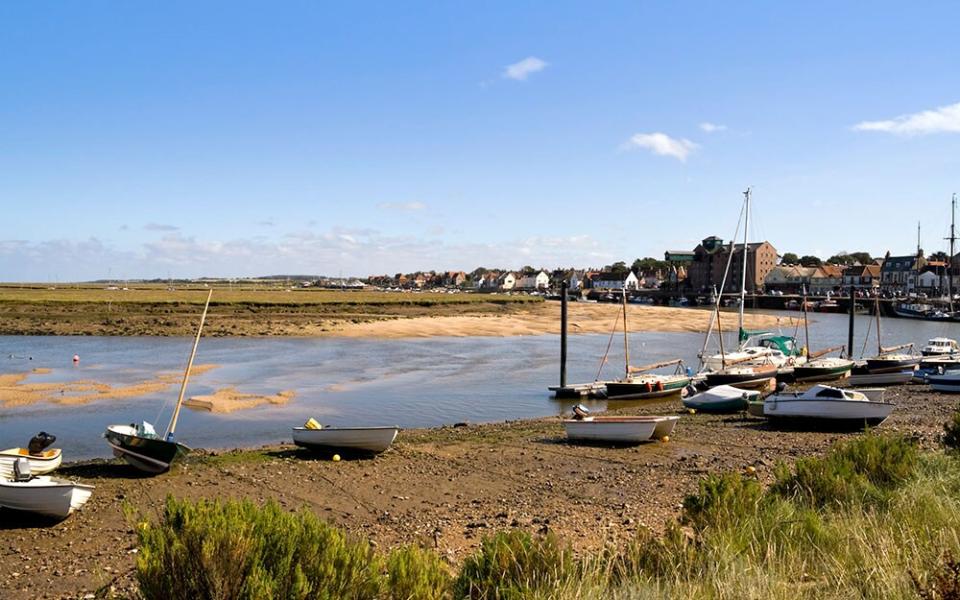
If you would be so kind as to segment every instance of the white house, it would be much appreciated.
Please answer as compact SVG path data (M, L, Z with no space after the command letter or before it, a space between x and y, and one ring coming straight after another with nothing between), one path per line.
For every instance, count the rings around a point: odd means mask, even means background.
M578 272L574 271L571 275L568 281L568 290L579 290L582 286L582 281L581 276Z
M525 275L518 280L516 284L516 289L527 290L543 290L549 288L550 278L546 272L541 270L539 273L532 275Z
M499 280L499 289L506 291L512 290L516 287L517 279L513 272L506 272L500 276Z
M594 289L617 290L637 290L639 287L639 281L636 275L631 271L624 277L615 275L610 272L603 272L599 273L594 276L592 286Z

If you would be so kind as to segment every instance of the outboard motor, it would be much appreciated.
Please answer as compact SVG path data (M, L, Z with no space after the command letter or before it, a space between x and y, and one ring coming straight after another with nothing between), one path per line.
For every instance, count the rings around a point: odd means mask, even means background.
M13 462L14 481L19 482L24 482L29 481L32 477L31 466L29 460L23 457L19 457Z
M781 393L785 391L787 387L786 383L782 382L779 382L776 386L776 392Z
M580 420L581 420L589 416L590 412L583 404L578 404L573 407L574 418Z
M31 456L39 456L43 454L44 450L53 444L56 440L56 436L43 431L42 431L31 439L28 445L28 451Z

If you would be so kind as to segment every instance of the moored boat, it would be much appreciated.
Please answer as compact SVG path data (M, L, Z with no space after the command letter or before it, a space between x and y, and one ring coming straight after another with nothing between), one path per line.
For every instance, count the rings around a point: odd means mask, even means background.
M921 358L912 354L896 353L887 353L866 359L867 367L870 373L886 373L897 372L909 369L915 368L919 365Z
M935 356L950 355L960 353L960 348L956 340L943 337L930 338L926 345L922 348L921 353L924 356Z
M960 372L948 372L948 373L936 375L929 375L926 379L932 390L945 393L960 393Z
M760 385L777 376L778 370L775 365L768 363L764 364L751 364L735 365L716 371L706 373L706 379L707 385L714 387L722 385L735 385L740 386L752 382Z
M655 439L662 439L670 435L679 417L675 416L588 416L582 418L568 419L563 421L568 440L573 441L604 442L616 444L637 444Z
M13 476L9 478L0 478L0 507L62 519L84 506L95 487L45 475L35 476L30 473L30 463L25 457L15 463Z
M27 448L11 448L0 452L0 477L12 477L14 462L21 458L25 459L29 462L31 473L37 475L47 474L60 467L62 460L62 453L60 449L48 449L56 441L56 437L45 432L41 432L29 441Z
M672 375L643 374L639 375L631 375L621 380L606 382L606 395L608 400L637 400L657 398L681 393L690 382L690 378L684 375Z
M882 423L894 409L893 403L872 400L865 394L856 390L842 389L819 384L803 392L780 392L767 397L764 402L763 411L764 416L771 419L806 421L825 423L837 426L852 427L872 426Z
M193 345L182 380L178 398L165 435L157 435L152 425L144 421L141 425L109 425L103 435L115 455L136 468L147 473L155 474L167 472L174 460L188 453L191 449L175 440L175 432L185 395L186 388L209 307L212 291L210 290L207 298Z
M305 426L293 428L292 435L294 443L298 446L310 449L321 450L345 450L372 453L380 453L388 449L396 437L400 428L396 426L353 427L327 427Z
M854 365L850 375L846 382L852 386L877 385L899 385L909 383L914 379L915 370L909 368L902 371L895 371L880 373L872 373L864 361Z
M753 390L746 390L726 385L721 385L696 394L690 395L683 399L683 404L686 408L707 413L730 413L746 410L750 401L759 399L761 396L760 392Z
M799 382L806 381L831 381L841 379L849 376L855 362L851 360L835 357L824 357L806 361L808 362L794 368L794 379Z

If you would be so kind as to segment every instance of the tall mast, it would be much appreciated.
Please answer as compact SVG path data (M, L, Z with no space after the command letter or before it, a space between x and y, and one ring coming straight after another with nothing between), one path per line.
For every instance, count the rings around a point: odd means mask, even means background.
M746 289L746 281L748 254L748 232L750 213L750 205L751 191L749 187L744 193L745 200L744 243L743 241L742 271L740 297L738 340L744 329L744 312Z
M950 243L948 260L947 261L948 301L950 313L953 313L953 258L955 250L954 246L956 238L955 231L955 212L957 201L956 193L952 194L951 213L951 221L950 236L948 239Z
M177 403L165 436L166 441L172 442L183 401L187 384L192 367L208 309L213 290L211 289L208 294L194 343L183 378Z
M875 297L875 307L877 327L878 353L879 356L883 353L881 333L880 324L880 306L879 295Z
M629 356L628 334L627 317L627 313L626 284L624 283L622 291L622 303L623 313L624 335L625 361L625 379L629 379L630 375Z

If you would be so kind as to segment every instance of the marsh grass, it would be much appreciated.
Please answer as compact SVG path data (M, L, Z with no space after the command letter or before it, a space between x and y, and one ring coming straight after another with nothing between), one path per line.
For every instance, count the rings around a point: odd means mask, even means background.
M248 503L185 503L169 500L163 523L141 527L138 574L144 598L282 598L499 599L533 598L537 600L675 598L955 598L960 589L960 565L951 557L960 556L960 462L954 454L921 453L905 439L870 434L834 447L826 456L779 467L775 484L765 490L755 479L738 474L710 475L685 502L682 517L659 536L643 531L630 543L579 557L554 535L539 536L514 530L484 538L479 549L453 574L434 551L407 546L383 555L322 522L310 513L285 513L272 503L260 509Z

